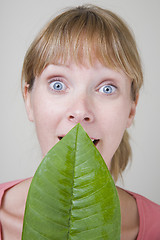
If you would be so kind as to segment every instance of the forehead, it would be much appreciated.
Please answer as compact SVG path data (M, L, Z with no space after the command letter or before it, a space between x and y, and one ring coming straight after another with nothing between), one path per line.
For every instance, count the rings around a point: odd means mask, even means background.
M127 80L128 81L129 79L125 73L120 69L118 70L111 68L108 67L98 61L95 61L91 66L90 62L86 62L86 64L78 64L73 61L71 61L69 62L64 64L64 63L59 62L56 64L50 64L46 67L42 73L43 77L58 76L58 75L64 77L66 76L68 79L76 77L76 79L82 77L86 79L88 78L94 80L114 80L121 81L122 79L126 81Z

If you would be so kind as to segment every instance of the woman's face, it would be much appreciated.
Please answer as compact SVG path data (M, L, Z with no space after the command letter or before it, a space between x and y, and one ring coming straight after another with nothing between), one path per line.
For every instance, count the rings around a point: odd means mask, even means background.
M121 141L125 129L131 125L134 117L136 105L131 98L131 82L123 72L118 72L108 68L98 62L96 62L94 66L83 66L72 63L68 65L48 65L41 74L41 75L35 78L35 82L32 91L28 92L26 86L25 99L26 107L29 119L35 123L37 133L43 156L63 137L79 122L93 141L110 169L111 160Z

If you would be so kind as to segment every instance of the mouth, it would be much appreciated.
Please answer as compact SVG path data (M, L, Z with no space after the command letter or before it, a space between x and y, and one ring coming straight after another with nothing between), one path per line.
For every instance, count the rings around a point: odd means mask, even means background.
M99 141L99 139L91 139L94 145L97 146L97 145Z
M97 145L100 140L101 139L97 139L91 138L92 141L95 146L97 146ZM60 136L58 137L59 141L63 139L62 138L64 137Z

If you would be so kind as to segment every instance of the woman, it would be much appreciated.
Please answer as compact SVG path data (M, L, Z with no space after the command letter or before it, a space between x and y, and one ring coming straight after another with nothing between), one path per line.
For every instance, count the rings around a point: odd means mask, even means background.
M116 181L126 167L131 153L131 149L129 143L129 137L127 130L132 124L135 114L139 95L139 91L143 81L140 58L137 49L135 41L130 31L124 22L117 16L113 13L95 6L90 5L71 9L58 16L46 25L33 42L25 56L22 74L22 89L26 108L29 120L34 122L43 157L63 136L65 136L77 123L81 124L92 140L104 159L116 183ZM142 196L124 190L117 187L120 201L122 221L121 232L121 239L125 240L136 239L140 240L145 239L160 240L160 207ZM23 180L2 184L0 193L1 205L0 215L2 240L13 239L21 239L24 211L28 191L32 178Z

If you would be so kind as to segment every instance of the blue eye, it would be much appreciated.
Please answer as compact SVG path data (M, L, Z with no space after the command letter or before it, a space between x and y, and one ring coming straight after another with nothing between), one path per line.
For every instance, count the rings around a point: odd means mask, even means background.
M111 85L106 85L102 87L98 90L103 93L110 94L114 93L116 89L117 88Z
M65 90L66 87L65 84L60 81L54 81L49 84L49 85L51 89L57 91L61 91Z

